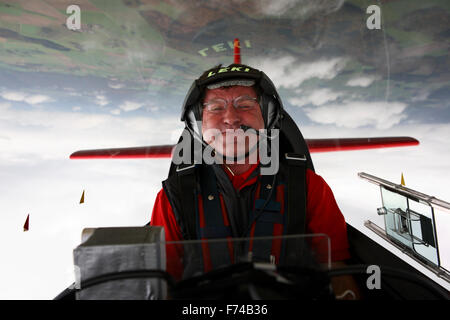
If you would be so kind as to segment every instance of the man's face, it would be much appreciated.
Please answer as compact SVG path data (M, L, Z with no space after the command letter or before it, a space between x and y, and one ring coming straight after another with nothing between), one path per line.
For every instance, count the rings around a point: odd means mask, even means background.
M256 100L258 96L252 87L238 86L231 87L212 89L207 89L203 103L202 132L204 140L220 153L229 157L241 156L248 152L256 143L256 136L245 139L242 129L235 132L242 125L248 126L254 129L264 129L264 123L260 107ZM217 111L215 107L215 103L223 104L225 100L226 109Z

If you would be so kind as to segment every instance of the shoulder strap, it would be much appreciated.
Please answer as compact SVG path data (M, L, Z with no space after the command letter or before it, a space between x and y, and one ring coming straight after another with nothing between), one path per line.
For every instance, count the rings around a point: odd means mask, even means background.
M286 162L288 166L288 199L287 234L301 234L305 233L306 227L306 166L307 158L303 155L292 153L286 153L285 156Z
M263 175L261 177L259 188L259 195L255 195L256 199L255 198L254 208L252 212L252 223L254 222L254 228L253 237L265 237L272 236L275 223L283 224L283 216L281 213L281 207L280 203L276 201L277 197L277 184L275 176ZM255 241L250 239L252 255L251 256L253 261L269 261L271 258L271 254L273 243L272 239L265 240L259 239Z
M202 166L200 170L200 180L202 204L202 208L198 208L196 213L198 238L203 240L231 238L231 234L230 227L225 225L220 200L215 174L211 166ZM233 244L223 241L215 242L208 241L203 244L203 254L204 270L207 271L221 267L230 265L232 260L231 253L228 246ZM204 225L200 226L200 219L204 220Z
M196 239L196 219L195 214L196 210L195 201L196 201L195 194L196 187L195 164L187 165L182 164L177 167L176 171L182 206L181 204L180 221L184 224L183 226L187 237L188 238L184 240L192 240Z
M307 198L306 191L306 169L307 159L304 155L292 153L286 153L285 157L288 168L287 207L287 229L285 234L289 235L298 234L304 234L306 229L306 202ZM287 239L283 246L282 263L288 265L295 263L301 260L304 253L305 244L303 239Z
M199 238L205 239L216 238L222 238L231 237L230 226L225 226L222 213L222 208L220 203L220 199L215 176L213 169L208 166L204 166L200 171L200 176L201 194L203 206L203 213L204 227L198 227Z

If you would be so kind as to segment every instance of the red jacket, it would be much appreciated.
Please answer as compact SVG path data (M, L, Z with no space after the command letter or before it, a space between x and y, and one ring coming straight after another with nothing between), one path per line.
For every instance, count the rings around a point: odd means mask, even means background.
M306 219L308 233L323 233L328 235L331 241L331 260L334 261L344 260L349 258L346 224L343 215L338 207L331 189L327 184L322 177L318 175L311 170L307 169L306 179L307 191L307 196ZM166 241L183 241L180 228L176 221L173 211L166 194L162 188L156 198L152 214L151 223L152 226L164 226ZM177 278L181 278L182 266L181 262L178 257L182 255L180 251L182 246L171 245L166 247L167 263L167 271ZM256 183L257 179L246 180L249 176L256 166L252 166L252 168L241 175L233 176L225 169L234 186L238 190L252 183Z

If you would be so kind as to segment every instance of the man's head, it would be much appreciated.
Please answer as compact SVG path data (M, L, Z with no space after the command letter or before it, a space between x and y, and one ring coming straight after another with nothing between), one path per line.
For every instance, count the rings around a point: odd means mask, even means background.
M257 130L262 129L269 130L279 128L283 108L278 94L272 82L263 72L246 65L238 64L233 64L226 67L219 65L206 71L197 79L193 82L184 101L181 119L186 123L186 127L195 139L201 140L204 145L208 144L216 150L216 154L240 158L249 152L241 153L234 152L234 146L227 149L224 141L219 142L216 140L226 138L221 134L228 130L238 129L242 126L249 127ZM248 144L244 143L244 150L252 152L253 148L248 147L256 145L257 139L254 130L247 130L246 136L252 136ZM209 103L213 99L221 100L223 112L214 112L214 108L205 106L205 102ZM257 102L258 108L240 108L241 102L249 102ZM240 129L241 135L244 130Z
M256 130L260 129L264 129L264 122L256 91L252 86L232 86L220 87L206 90L202 104L202 133L204 141L211 145L219 153L228 157L239 157L249 152L256 142L256 137L244 137L244 132L240 130L241 125L247 126Z
M181 119L185 124L189 137L183 137L180 141L192 142L191 138L201 142L204 147L207 143L223 155L241 159L243 155L252 155L251 150L265 151L264 146L270 139L270 154L272 154L272 142L280 144L277 153L284 152L293 152L307 155L309 168L313 168L306 143L296 124L284 110L280 97L273 83L265 73L247 65L239 64L232 64L225 67L219 65L206 71L192 83L183 103ZM222 132L228 129L236 129L243 126L255 129L266 129L265 133L259 135L259 145L263 148L254 148L249 144L244 143L244 151L235 152L234 148L228 148L224 144ZM205 102L209 102L214 98L222 99L226 103L223 112L213 113L214 108L210 108L205 111ZM257 97L258 107L248 110L236 108L244 98L252 99ZM215 137L223 140L218 142ZM220 133L215 136L214 131ZM247 130L246 135L251 130Z

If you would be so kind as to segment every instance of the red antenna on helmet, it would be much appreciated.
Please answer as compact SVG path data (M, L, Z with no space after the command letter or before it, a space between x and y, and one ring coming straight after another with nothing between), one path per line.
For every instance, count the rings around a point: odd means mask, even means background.
M241 64L240 47L240 43L238 38L235 38L234 41L234 64Z

